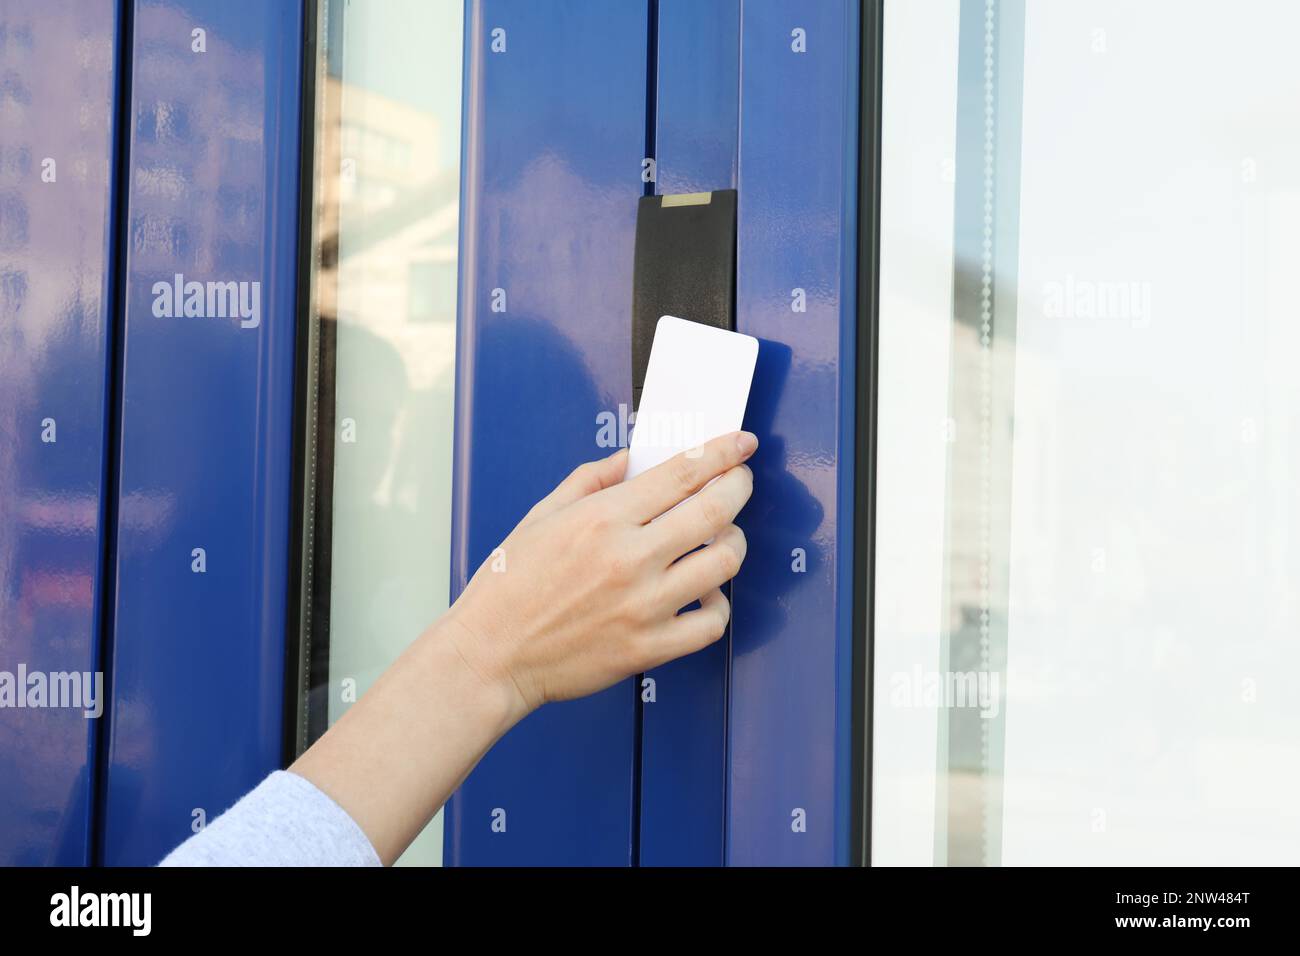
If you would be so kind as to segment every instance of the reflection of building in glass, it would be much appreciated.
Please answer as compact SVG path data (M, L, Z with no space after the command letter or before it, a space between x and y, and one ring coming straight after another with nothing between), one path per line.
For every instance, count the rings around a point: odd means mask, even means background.
M994 674L1005 677L1007 664L1012 441L1019 246L1019 169L1023 12L971 5L961 8L953 236L954 272L946 545L945 606L941 651L946 672ZM1006 710L1000 707L995 718L973 708L947 708L941 720L936 861L957 865L997 865L1001 859Z
M329 75L322 98L321 185L317 195L321 249L319 306L322 317L360 323L391 342L403 357L412 386L420 389L451 378L454 358L454 320L457 243L458 172L441 164L443 132L440 117Z
M1005 688L1008 609L1011 443L1013 423L1011 409L1015 343L996 336L985 347L977 325L959 321L954 324L952 343L946 550L945 674L996 674L999 693ZM975 707L947 710L943 761L948 778L940 783L947 791L947 844L945 862L951 865L987 865L998 862L1000 834L1001 745L999 720L988 717Z

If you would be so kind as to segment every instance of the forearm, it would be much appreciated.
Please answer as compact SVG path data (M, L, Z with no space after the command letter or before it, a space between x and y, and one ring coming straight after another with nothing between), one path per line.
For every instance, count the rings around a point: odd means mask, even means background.
M417 639L353 707L289 768L335 800L361 827L385 865L392 864L497 740L528 711L507 677L485 674L470 665L457 647L461 636L453 617L438 622Z

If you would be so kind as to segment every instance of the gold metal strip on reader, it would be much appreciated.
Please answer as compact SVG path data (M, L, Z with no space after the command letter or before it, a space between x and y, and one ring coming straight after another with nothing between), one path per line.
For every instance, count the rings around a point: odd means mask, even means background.
M676 194L662 196L661 207L668 207L710 204L712 197L712 192L696 192L698 193Z

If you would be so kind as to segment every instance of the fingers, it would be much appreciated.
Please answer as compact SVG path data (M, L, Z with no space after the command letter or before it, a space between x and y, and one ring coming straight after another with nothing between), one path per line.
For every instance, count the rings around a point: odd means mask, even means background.
M618 484L622 480L626 470L627 460L627 449L621 449L605 458L585 463L574 469L555 489L532 508L521 522L523 526L592 494Z
M738 526L731 524L722 529L711 544L682 558L670 567L665 574L664 592L668 606L678 610L735 577L747 553L747 543L744 533Z
M626 503L633 517L643 522L651 521L699 490L712 479L748 459L757 447L757 438L751 433L743 431L720 436L695 449L679 454L615 489L620 499Z
M736 516L750 498L753 488L753 476L747 466L738 465L725 473L689 500L646 528L656 552L666 561L672 561L713 538L733 523Z
M716 588L702 596L700 608L677 615L654 638L651 654L642 669L647 670L704 648L715 642L725 634L730 616L730 603L720 590Z

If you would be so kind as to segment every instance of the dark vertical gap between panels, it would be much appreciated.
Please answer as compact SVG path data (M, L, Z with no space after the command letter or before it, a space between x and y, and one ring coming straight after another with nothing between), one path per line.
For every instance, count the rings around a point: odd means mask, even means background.
M334 470L336 325L333 318L322 317L318 327L319 351L317 391L320 397L316 424L313 432L316 445L316 489L311 508L315 530L313 552L313 586L306 599L310 615L310 655L306 662L307 674L304 692L310 699L307 711L304 745L308 745L323 734L328 727L330 609L332 554L332 513Z
M729 836L728 818L730 795L731 738L730 729L732 682L731 674L734 655L735 588L733 580L726 583L725 594L730 604L730 614L725 633L726 651L723 669L722 714L722 763L719 769L721 776L721 817L718 822L721 831L719 844L721 852L720 867L727 867ZM740 258L740 219L739 168L741 141L744 33L744 0L738 0L736 7L736 35L737 39L736 80L735 143L732 157L731 186L737 189L736 210L735 260L731 278L731 293L733 306L732 323L733 330L738 330L738 278Z
M658 176L656 149L658 31L659 21L659 0L647 0L647 38L645 118L645 157L655 160L654 175L644 184L643 195L654 195L657 190L656 181ZM644 708L641 691L644 674L637 674L633 680L634 706L634 726L630 865L639 868L641 860L641 817Z
M647 73L645 127L645 157L656 158L655 175L644 186L644 195L653 195L657 190L656 128L657 122L657 77L659 6L659 0L648 0Z
M304 748L308 713L311 611L309 604L314 557L307 550L313 543L314 473L316 442L313 430L316 418L319 343L312 294L315 253L314 220L316 95L317 91L319 2L305 0L301 42L298 242L295 315L294 423L289 546L289 576L286 606L284 702L282 764L288 766Z
M883 0L862 0L861 11L858 218L859 241L856 421L857 425L854 537L853 634L853 682L851 854L859 865L870 866L871 798L874 587L879 314L879 262L881 179L881 102L883 43Z
M116 583L116 561L122 415L121 410L124 363L129 226L130 147L132 127L133 11L134 0L121 0L117 36L111 189L111 217L106 339L107 367L104 410L105 422L100 514L102 546L98 599L99 623L96 670L103 675L103 710L97 722L91 768L92 801L88 855L93 866L104 864L106 826L105 821L113 695L113 653Z
M339 128L315 125L332 114L325 101L330 89L323 76L331 70L341 75L341 12L327 0L313 0L312 23L305 40L309 45L311 98L304 97L304 122L311 122L310 133L304 125L303 179L300 214L299 359L305 371L297 392L303 409L296 440L301 459L301 480L296 489L302 536L295 539L302 554L297 601L300 617L287 639L294 643L296 683L293 693L295 735L293 753L294 757L328 729L330 610L332 567L332 520L336 413L335 402L336 315L322 312L322 302L337 302L336 296L321 295L320 284L335 280L339 249L338 235L321 235L316 200L318 184L339 171L318 168L338 140ZM335 122L341 124L341 114L334 110Z

